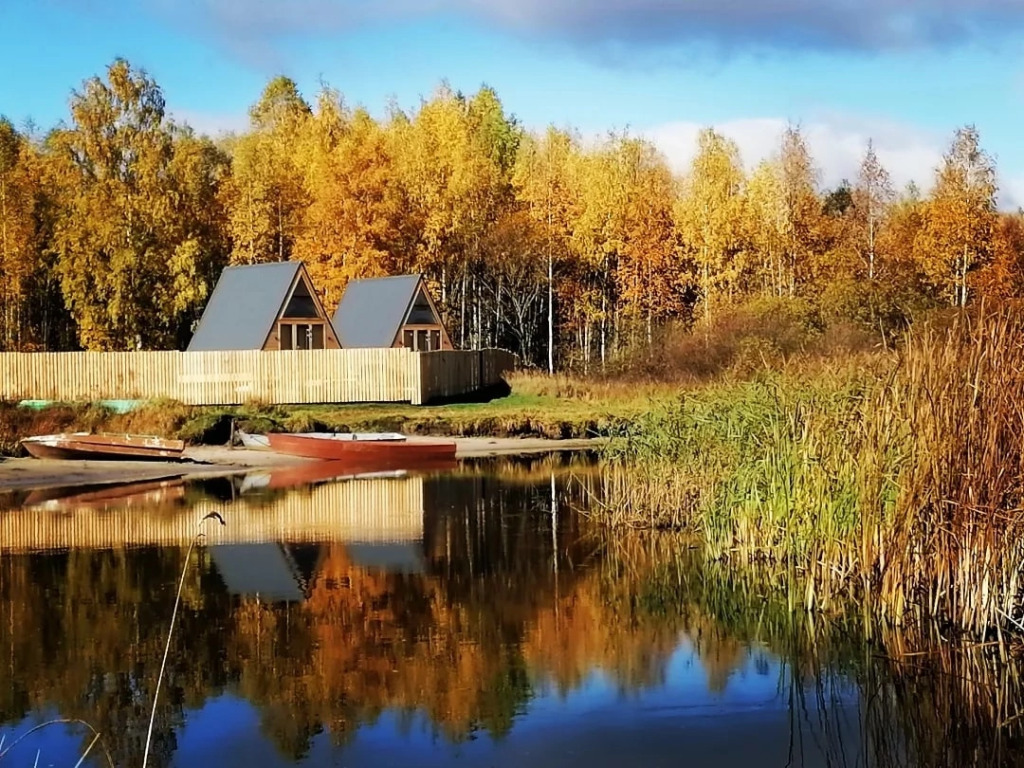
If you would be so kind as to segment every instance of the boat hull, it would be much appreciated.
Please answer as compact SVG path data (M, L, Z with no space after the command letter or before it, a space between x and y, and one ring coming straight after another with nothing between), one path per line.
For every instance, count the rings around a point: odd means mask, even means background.
M271 449L279 453L306 458L326 460L346 461L362 466L371 467L384 466L396 468L404 464L415 464L454 461L456 447L453 441L345 439L333 439L329 436L319 436L296 434L272 433L267 435Z
M72 460L170 461L181 460L184 445L183 441L168 440L152 437L124 435L59 434L26 438L20 443L32 457L43 459Z

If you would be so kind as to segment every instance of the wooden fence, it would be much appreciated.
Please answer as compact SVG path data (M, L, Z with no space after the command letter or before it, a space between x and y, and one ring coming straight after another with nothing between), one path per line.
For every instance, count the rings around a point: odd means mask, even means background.
M323 484L272 499L243 496L231 503L204 498L191 506L172 500L161 504L155 494L104 505L49 502L24 509L0 510L0 554L70 548L103 548L148 545L188 545L196 533L197 522L206 512L217 511L226 519L226 525L207 524L204 528L207 544L271 542L275 541L300 542L343 541L386 543L420 541L423 536L423 476L408 476L399 478L359 479Z
M480 390L499 383L505 374L515 367L515 357L512 353L502 350L493 349L476 351L442 351L421 353L419 357L420 369L419 380L423 403L434 399L452 397Z
M131 400L171 399L194 405L235 405L253 401L278 404L380 402L406 402L421 404L435 398L457 396L496 384L514 364L515 356L503 350L457 351L419 353L401 348L269 352L259 351L197 352L122 352L0 353L0 400L28 399L73 402L126 399Z

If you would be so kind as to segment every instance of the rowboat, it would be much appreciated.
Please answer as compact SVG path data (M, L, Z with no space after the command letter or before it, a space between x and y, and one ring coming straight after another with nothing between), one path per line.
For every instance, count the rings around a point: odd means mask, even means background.
M410 463L441 462L454 460L456 447L454 441L411 439L396 433L307 433L299 434L271 433L267 435L272 451L288 455L325 460L345 460L365 466L381 467L386 466L396 468Z
M99 510L135 506L150 506L182 499L186 495L183 476L128 483L122 483L71 489L67 487L52 489L41 489L30 492L22 502L22 507L51 510L87 508Z
M238 437L243 447L252 450L269 450L269 442L266 435L258 434L250 434L240 429L236 429L235 433Z
M238 493L261 492L329 482L368 479L394 479L404 477L409 473L407 469L380 469L376 467L365 468L350 461L327 460L304 462L296 465L247 473L241 480Z
M244 448L252 450L270 450L270 443L267 434L252 434L236 428L235 433ZM401 433L333 433L341 439L376 440L395 440L400 441L405 439ZM308 434L318 434L316 433L304 433Z
M180 460L185 446L182 440L168 440L152 436L80 433L63 433L24 438L19 442L31 456L44 459L113 460L128 460L132 461L155 460L159 461Z

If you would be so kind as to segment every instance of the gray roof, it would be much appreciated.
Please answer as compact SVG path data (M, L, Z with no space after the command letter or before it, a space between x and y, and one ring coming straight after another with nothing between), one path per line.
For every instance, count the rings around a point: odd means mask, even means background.
M284 545L271 543L258 544L211 545L208 549L217 570L230 593L245 596L257 596L268 602L301 602L305 596L301 581L302 577Z
M208 302L198 326L188 347L188 351L213 351L261 349L271 330L297 272L301 267L301 262L278 262L274 263L228 267L224 270Z
M421 275L415 274L390 277L355 280L349 283L339 305L332 322L342 348L361 347L391 347L413 299Z
M409 543L346 542L346 547L350 560L354 565L371 570L380 570L396 573L415 574L425 572L421 541L417 541Z

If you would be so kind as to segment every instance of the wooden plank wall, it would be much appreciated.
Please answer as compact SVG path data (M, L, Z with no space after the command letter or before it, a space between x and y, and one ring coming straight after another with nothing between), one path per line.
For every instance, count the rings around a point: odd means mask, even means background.
M497 349L474 351L443 351L420 353L421 391L424 402L440 398L452 397L471 392L496 384L509 372L514 369L516 358L512 353Z
M502 350L417 353L401 348L267 352L254 350L222 352L134 352L0 353L0 400L30 399L81 402L109 399L171 399L194 405L233 405L256 401L275 404L376 402L425 402L432 398L464 394L497 382L511 366L512 355Z
M0 511L0 554L73 548L110 548L151 545L188 545L197 530L197 522L207 512L218 511L226 518L225 527L211 522L203 527L207 544L286 541L293 542L346 541L373 542L409 542L423 539L423 478L417 475L399 478L359 479L317 485L305 492L293 492L270 501L258 494L242 496L232 503L203 499L189 507L178 503L123 503L106 506L47 503L31 508Z

